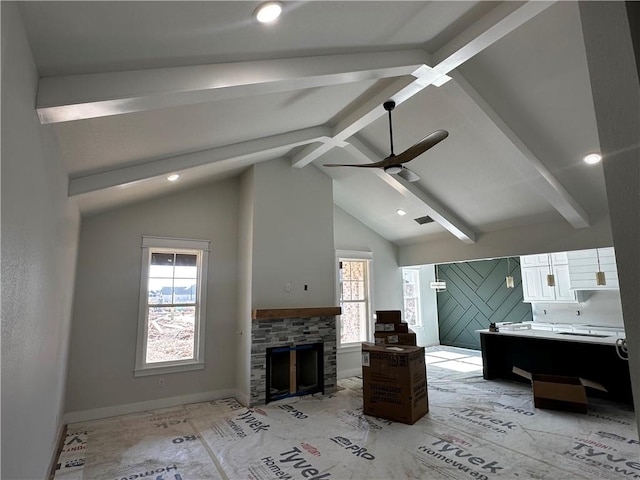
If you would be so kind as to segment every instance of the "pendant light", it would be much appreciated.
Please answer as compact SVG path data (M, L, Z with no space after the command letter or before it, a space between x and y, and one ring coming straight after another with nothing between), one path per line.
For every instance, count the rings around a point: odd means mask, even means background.
M596 273L596 285L601 286L605 286L606 284L606 279L605 274L602 270L601 272L598 248L597 250L596 248L597 262L598 266L598 270Z
M555 286L555 278L552 272L551 259L551 254L548 254L548 256L549 274L547 276L547 284L550 288Z
M512 275L510 273L510 257L507 257L507 275L505 280L506 282L506 288L510 289L514 288L514 279Z
M436 291L437 292L441 292L446 290L446 281L442 280L438 278L438 265L436 265L435 268L435 281L430 282L430 288Z

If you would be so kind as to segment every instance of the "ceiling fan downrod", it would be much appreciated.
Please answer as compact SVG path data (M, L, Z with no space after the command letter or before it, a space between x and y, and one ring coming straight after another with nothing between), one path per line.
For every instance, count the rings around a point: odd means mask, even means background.
M395 108L396 104L394 100L389 100L383 103L383 107L388 113L389 125L390 147L391 152L388 158L395 157L393 142L392 117L391 112ZM397 174L401 172L403 167L399 164L391 164L384 167L384 172L391 174Z

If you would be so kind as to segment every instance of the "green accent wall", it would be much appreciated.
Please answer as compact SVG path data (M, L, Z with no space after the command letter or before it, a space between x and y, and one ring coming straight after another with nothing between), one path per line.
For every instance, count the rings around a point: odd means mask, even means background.
M438 278L447 282L447 290L437 293L439 335L441 344L471 349L480 350L480 339L476 330L488 328L491 322L520 322L533 320L530 303L523 303L522 284L519 257L510 258L509 272L514 278L515 287L511 290L506 288L505 278L508 270L507 259L501 259L437 265Z

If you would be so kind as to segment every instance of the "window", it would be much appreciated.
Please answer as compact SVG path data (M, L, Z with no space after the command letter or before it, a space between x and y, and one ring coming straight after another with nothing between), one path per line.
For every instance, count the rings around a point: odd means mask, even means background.
M420 270L405 268L402 270L403 278L404 315L405 322L406 322L411 326L421 326L420 303Z
M143 245L140 300L135 376L156 374L204 368L204 331L206 320L206 287L208 260L209 241L177 239L143 236Z
M339 346L347 346L368 341L371 329L371 311L369 274L371 259L371 254L366 252L349 252L349 256L338 255L339 279L339 299L342 312L340 316Z

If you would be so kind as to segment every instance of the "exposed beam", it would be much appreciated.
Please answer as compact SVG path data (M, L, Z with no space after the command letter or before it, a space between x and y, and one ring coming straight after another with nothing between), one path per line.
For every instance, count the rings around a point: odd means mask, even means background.
M402 50L397 51L334 55L168 68L69 76L47 77L40 79L38 90L37 109L42 124L100 117L233 98L249 95L266 94L367 80L412 75L424 67L426 53L422 50Z
M338 123L334 130L333 139L342 142L385 114L382 103L391 98L399 105L430 85L442 85L444 76L480 52L507 35L556 2L529 1L523 4L508 2L502 3L435 53L431 61L427 62L435 66L431 67L426 66L414 74L416 78L408 84L401 82L394 84L396 90L392 87L387 89L386 98L380 99L380 95L367 99L361 107L347 118ZM314 149L309 148L292 158L292 166L300 168L307 165L331 149L331 143L329 142Z
M305 129L211 149L150 161L141 162L137 164L122 167L103 172L74 177L69 180L68 194L71 197L128 184L204 165L223 162L228 163L246 159L284 148L292 148L316 142L327 141L330 130L326 127L313 127Z
M589 216L584 210L543 163L470 84L459 72L454 72L452 76L457 84L484 116L497 127L508 140L519 150L522 155L516 155L511 158L518 171L537 192L544 198L575 228L585 228L590 226Z
M378 168L364 169L363 173L370 172L376 175L401 194L414 202L420 202L421 208L425 209L429 216L464 243L471 244L476 243L476 234L465 222L443 205L425 190L414 183L410 183L395 175L391 175ZM351 137L345 150L353 156L357 163L370 163L379 161L384 157L366 142L356 135Z

